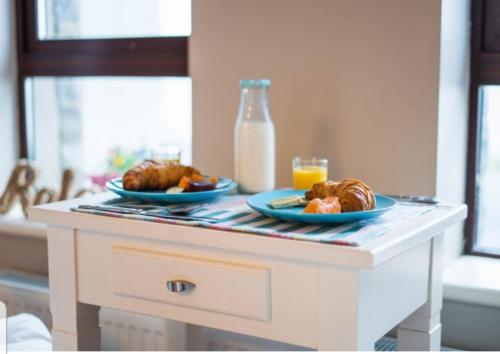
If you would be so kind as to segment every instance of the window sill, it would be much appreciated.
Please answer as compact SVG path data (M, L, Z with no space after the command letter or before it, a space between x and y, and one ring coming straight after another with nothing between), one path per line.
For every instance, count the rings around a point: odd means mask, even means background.
M500 260L491 258L472 256L462 256L455 261L445 270L443 279L444 285L443 294L445 299L455 301L474 304L487 306L500 307L500 271Z
M0 237L5 236L11 236L28 238L35 239L46 239L46 234L47 230L46 225L30 221L25 218L21 210L17 208L5 215L0 215Z

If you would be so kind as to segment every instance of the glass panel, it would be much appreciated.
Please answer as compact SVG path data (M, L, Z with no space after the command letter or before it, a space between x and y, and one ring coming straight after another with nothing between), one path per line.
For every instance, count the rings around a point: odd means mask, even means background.
M191 0L37 0L38 32L38 37L43 40L74 39L123 38L142 37L189 36L191 32Z
M500 86L485 86L481 88L480 96L481 98L480 121L480 146L479 157L478 186L479 194L478 199L479 203L478 214L478 236L476 247L485 250L490 250L494 249L500 253L500 140Z
M36 77L28 79L26 85L31 96L27 97L28 121L28 139L29 159L41 168L36 186L59 188L62 170L66 168L73 169L77 177L75 187L88 187L93 183L100 186L110 176L120 175L126 170L143 159L149 157L151 152L169 146L181 148L181 162L191 164L191 139L192 135L191 106L191 78L88 77L66 78Z

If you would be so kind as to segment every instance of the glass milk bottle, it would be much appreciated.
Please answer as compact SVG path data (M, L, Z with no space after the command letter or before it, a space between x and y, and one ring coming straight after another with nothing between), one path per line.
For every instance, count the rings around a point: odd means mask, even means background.
M246 193L254 193L273 190L275 186L275 135L274 126L270 115L268 103L268 89L271 83L270 80L240 80L241 92L240 106L235 128L235 177L241 192Z

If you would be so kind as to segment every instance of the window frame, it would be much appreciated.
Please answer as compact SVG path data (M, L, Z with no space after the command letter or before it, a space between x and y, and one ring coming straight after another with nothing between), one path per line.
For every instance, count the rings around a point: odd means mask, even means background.
M470 80L468 150L466 199L469 209L469 213L465 227L465 254L500 258L500 254L490 249L480 248L476 246L478 235L478 195L477 170L479 166L480 157L481 111L482 105L480 87L484 85L500 85L500 35L498 43L490 41L496 36L495 30L500 34L500 15L497 22L487 21L486 16L491 15L491 11L487 13L487 7L493 7L500 12L500 0L472 0L471 5L471 47Z
M29 77L49 76L53 77L102 76L167 76L188 77L188 37L123 38L101 39L39 40L37 30L38 26L36 8L36 0L13 0L16 6L17 72L18 118L19 136L19 158L28 158L25 89L25 79Z

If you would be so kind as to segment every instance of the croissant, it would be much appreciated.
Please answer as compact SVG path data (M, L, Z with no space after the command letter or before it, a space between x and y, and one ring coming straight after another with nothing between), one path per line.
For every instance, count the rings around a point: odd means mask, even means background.
M127 171L123 177L122 181L123 187L126 190L138 191L143 190L165 190L178 184L182 177L187 176L189 177L194 174L199 174L201 173L191 166L186 166L173 162L160 162L152 160L146 160L137 166Z
M348 212L368 210L374 209L376 206L376 200L373 191L363 182L357 179L343 179L338 185L335 190L335 194L340 200L342 212Z
M335 196L335 191L337 187L339 184L339 182L329 181L325 181L327 182L322 182L314 184L311 190L306 192L305 196L307 200L312 200L316 198L318 198L323 199L331 196Z
M339 198L342 212L348 212L374 209L376 206L376 200L373 192L371 188L361 181L357 179L345 179L338 182L328 181L314 184L311 190L306 193L306 198L310 200L317 198L323 199L332 196Z

